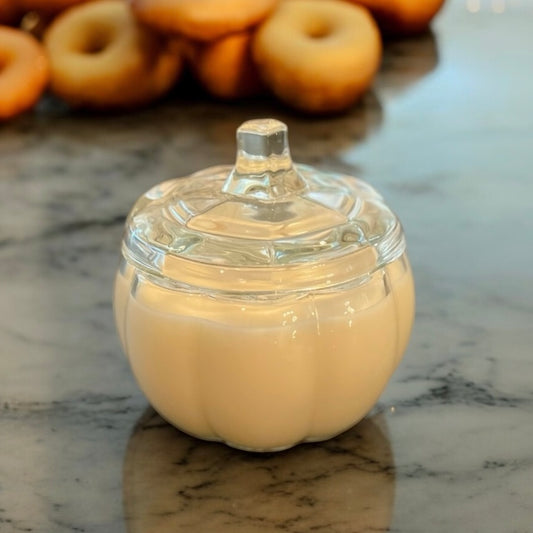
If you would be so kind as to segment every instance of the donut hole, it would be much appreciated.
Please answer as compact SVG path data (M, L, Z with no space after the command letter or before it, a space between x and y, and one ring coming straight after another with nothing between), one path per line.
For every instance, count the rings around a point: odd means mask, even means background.
M108 21L104 20L94 19L86 22L78 21L77 28L77 33L71 32L71 46L72 50L79 54L91 56L101 54L107 50L116 38L117 34L116 23L112 20Z
M113 39L111 32L106 29L101 29L95 32L88 35L87 36L82 48L82 53L90 55L94 55L99 54L105 51L111 43Z
M332 26L326 21L322 19L318 18L314 18L308 22L306 30L306 35L310 38L314 40L324 39L328 37L332 34L333 30Z

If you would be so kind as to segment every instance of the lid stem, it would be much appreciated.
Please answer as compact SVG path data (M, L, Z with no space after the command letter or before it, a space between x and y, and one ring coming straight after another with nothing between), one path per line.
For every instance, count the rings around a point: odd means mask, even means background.
M245 122L237 129L237 152L236 163L222 187L223 192L231 195L270 201L305 190L306 186L304 179L294 168L289 149L287 127L284 123L273 119L258 119Z

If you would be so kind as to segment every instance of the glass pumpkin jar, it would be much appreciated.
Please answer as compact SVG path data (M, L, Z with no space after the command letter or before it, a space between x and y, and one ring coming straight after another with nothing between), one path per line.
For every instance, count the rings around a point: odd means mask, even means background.
M245 122L237 131L237 156L235 166L218 166L159 184L142 196L135 204L126 222L120 266L115 280L114 309L118 333L136 380L153 407L174 426L201 439L222 441L236 448L257 451L283 450L301 442L325 440L353 426L372 408L402 357L409 339L414 313L414 286L401 223L374 189L359 179L292 163L288 146L286 125L270 118Z

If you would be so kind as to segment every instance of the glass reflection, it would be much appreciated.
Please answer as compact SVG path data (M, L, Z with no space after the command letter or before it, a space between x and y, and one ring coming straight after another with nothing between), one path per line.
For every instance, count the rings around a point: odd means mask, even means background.
M123 481L124 512L128 533L167 533L186 532L249 533L279 530L302 531L387 531L391 523L395 486L394 462L384 420L380 415L367 418L349 431L327 442L301 445L287 451L274 454L254 454L238 451L221 444L201 441L185 435L163 421L152 409L148 409L136 426L129 441L124 462Z

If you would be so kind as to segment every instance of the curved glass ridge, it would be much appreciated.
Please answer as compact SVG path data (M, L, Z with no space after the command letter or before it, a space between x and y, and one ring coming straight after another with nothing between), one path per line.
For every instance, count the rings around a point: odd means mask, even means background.
M346 283L361 282L373 272L398 258L406 250L401 223L374 189L359 179L335 173L323 173L307 166L293 164L289 152L286 126L278 121L267 119L243 123L237 134L237 161L235 166L219 166L157 185L138 200L127 220L123 251L125 258L158 283L172 286L213 289L228 292L272 292L327 288Z

